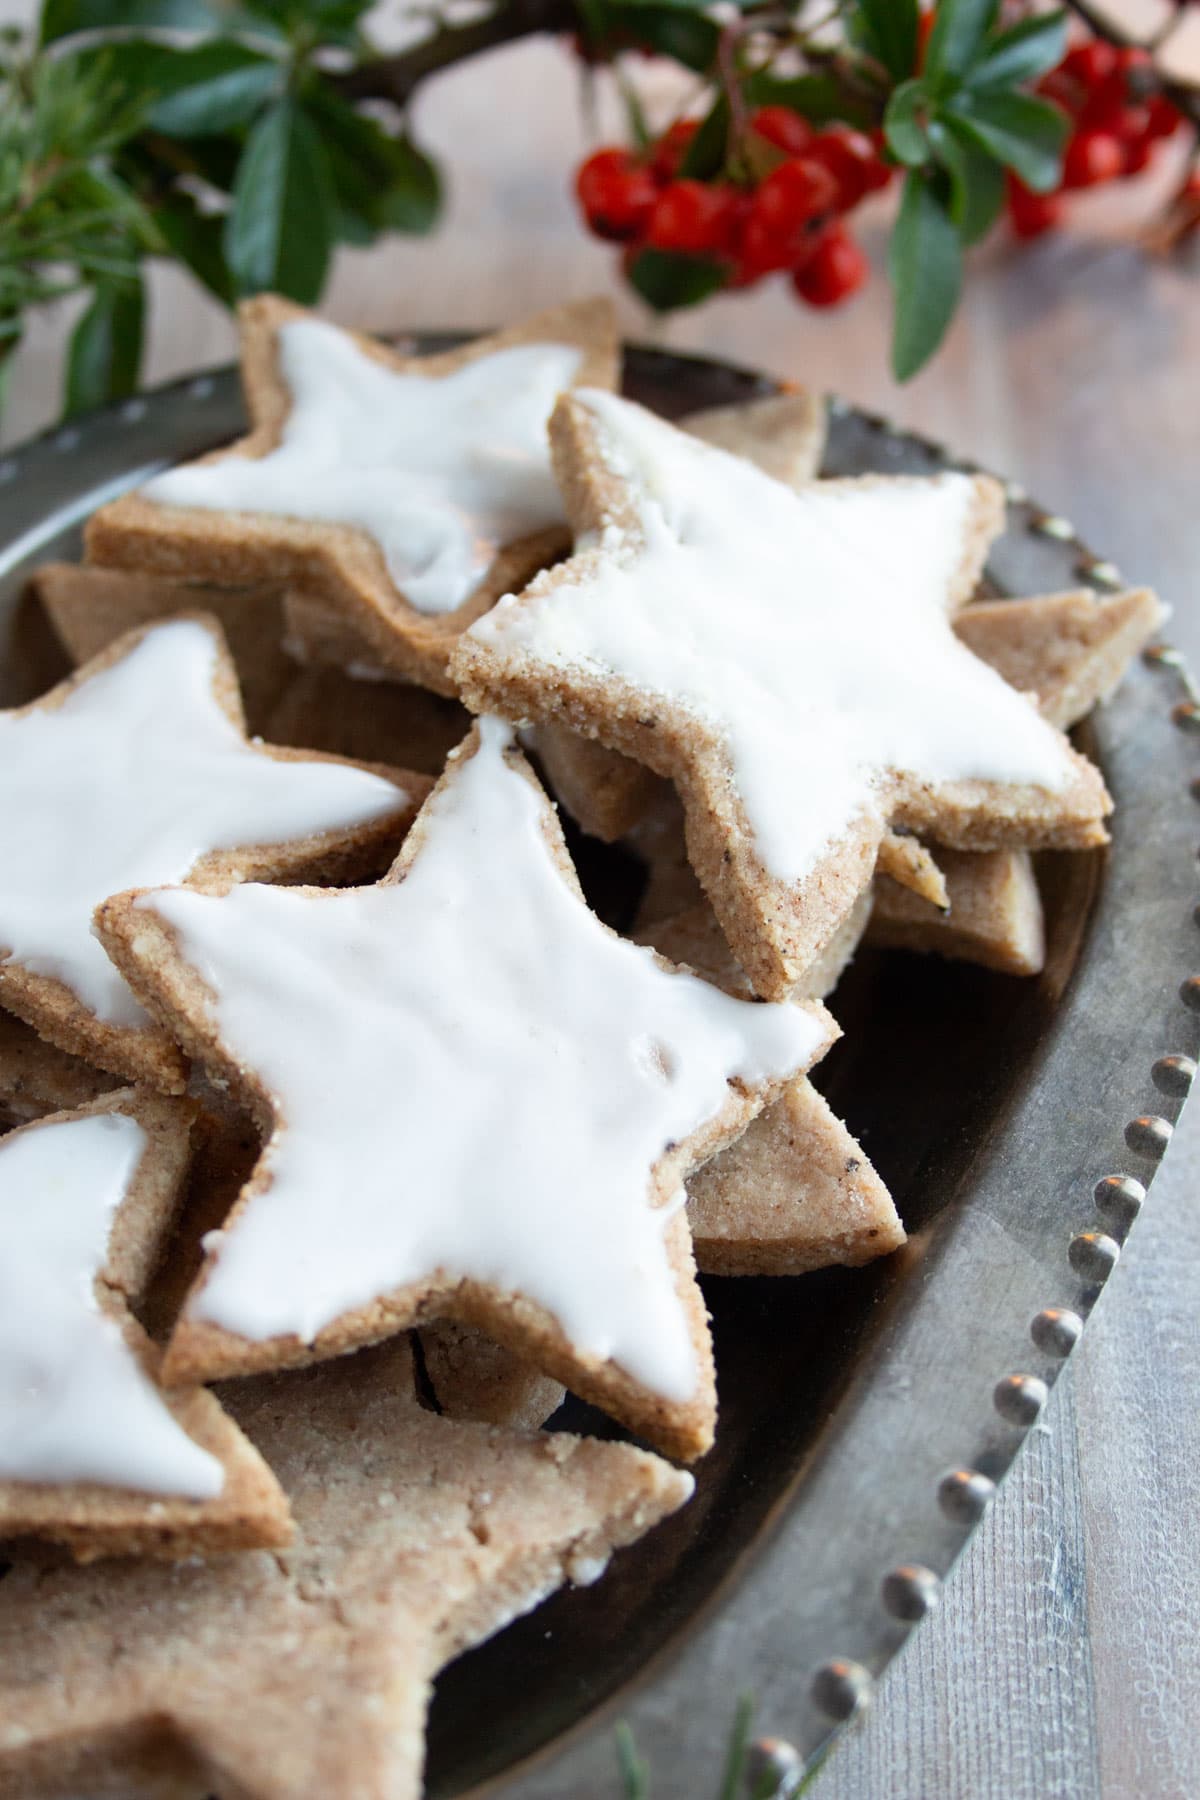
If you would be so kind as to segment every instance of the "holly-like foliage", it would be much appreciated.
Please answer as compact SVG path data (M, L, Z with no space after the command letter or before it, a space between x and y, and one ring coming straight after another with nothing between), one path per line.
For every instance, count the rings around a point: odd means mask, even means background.
M359 27L370 0L52 0L45 0L36 44L28 49L10 35L0 73L0 359L12 355L28 307L83 288L92 294L69 348L65 400L68 412L123 395L137 384L144 321L143 262L148 255L177 259L222 303L268 288L307 303L319 298L337 244L369 244L384 231L425 232L436 220L440 199L439 173L407 133L398 110L372 117L343 92L346 73L376 55Z
M664 312L783 273L807 306L835 306L865 282L869 268L845 221L864 198L890 182L902 188L888 258L894 297L893 371L906 380L936 351L959 298L965 254L1006 207L1015 234L1031 238L1059 221L1064 188L1137 173L1180 120L1143 57L1093 40L1066 53L1066 14L1004 0L736 0L505 0L461 23L428 9L426 37L398 56L382 57L363 29L371 0L44 0L35 43L0 35L0 379L19 341L28 308L75 291L89 295L68 354L65 400L70 411L125 394L138 383L147 257L174 258L223 303L269 288L306 304L318 299L338 244L369 245L383 232L428 232L439 214L440 175L408 130L408 103L420 83L450 64L511 38L541 31L570 37L587 66L610 65L627 105L630 143L603 149L577 173L578 196L591 229L623 242L625 275L649 306ZM654 134L637 95L643 56L672 59L695 77L682 115ZM1174 210L1176 236L1196 226L1195 177Z

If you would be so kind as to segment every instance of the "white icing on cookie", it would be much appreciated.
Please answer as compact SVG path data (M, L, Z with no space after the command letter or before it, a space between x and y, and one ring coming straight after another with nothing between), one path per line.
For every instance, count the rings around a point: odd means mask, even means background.
M428 803L421 848L401 882L326 894L247 885L219 898L176 889L139 900L175 928L182 953L214 993L213 1020L225 1046L272 1094L280 1122L265 1155L271 1181L225 1234L190 1313L256 1341L287 1332L307 1341L341 1314L411 1281L469 1276L541 1302L585 1355L613 1359L649 1389L680 1400L693 1393L698 1373L662 1235L671 1206L650 1206L651 1166L723 1108L730 1079L754 1084L808 1065L819 1046L823 1028L799 1007L739 1001L607 931L566 883L544 836L544 799L504 755L512 734L496 720L481 721L481 748Z
M551 342L514 346L480 358L441 378L397 372L368 357L348 334L324 322L305 320L285 324L278 333L279 368L293 401L277 448L258 460L236 455L169 471L148 483L141 494L158 503L223 511L275 515L359 527L377 541L395 585L414 608L432 614L453 611L469 597L502 547L564 520L563 507L550 468L546 423L558 396L575 379L583 354L575 347Z
M757 849L774 876L799 881L862 814L877 814L880 776L893 769L935 781L982 779L1061 790L1073 774L1060 739L1033 707L955 638L946 609L963 554L973 489L967 477L949 473L921 483L813 484L794 492L739 458L688 437L632 403L594 389L578 394L598 424L603 461L629 484L642 539L613 527L596 541L609 554L566 581L557 573L522 598L506 598L468 634L500 655L516 654L552 669L577 667L635 690L650 713L664 696L691 714L727 751Z
M0 951L34 972L52 976L69 986L100 1019L120 1026L144 1025L147 1017L91 932L93 910L104 899L127 888L182 880L207 852L278 843L367 823L396 810L405 798L396 786L368 772L328 763L278 761L253 750L219 705L212 688L219 650L212 632L193 620L178 620L155 628L125 657L77 687L59 707L18 715L0 713L0 815L6 842L0 881Z
M0 1216L3 1220L4 1252L0 1260L0 1479L53 1483L89 1482L204 1501L222 1492L223 1466L184 1433L127 1345L117 1324L101 1312L95 1293L96 1278L105 1264L112 1222L148 1144L137 1120L116 1112L33 1126L0 1142Z

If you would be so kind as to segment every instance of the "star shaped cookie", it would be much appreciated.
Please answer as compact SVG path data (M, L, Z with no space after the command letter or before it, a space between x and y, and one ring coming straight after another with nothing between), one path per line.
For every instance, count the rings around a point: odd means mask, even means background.
M454 693L446 672L447 654L462 627L566 548L569 540L546 449L545 423L560 392L577 384L613 386L619 363L612 308L603 299L564 306L455 351L427 357L402 356L363 334L342 330L279 298L247 300L241 308L243 386L252 429L247 437L194 463L167 472L95 513L86 532L88 556L95 562L228 585L262 582L299 590L336 608L363 634L383 666L441 692Z
M171 1225L188 1162L191 1104L123 1091L12 1132L0 1142L0 1208L6 1250L0 1266L0 1540L29 1534L65 1542L81 1560L112 1554L178 1555L288 1542L290 1530L287 1505L271 1473L210 1394L194 1386L163 1392L157 1384L160 1357L131 1310L147 1287Z
M461 638L451 666L469 706L521 720L562 722L634 757L676 782L687 813L689 855L739 960L763 996L785 995L868 883L889 824L959 848L1084 847L1102 842L1109 800L1098 772L954 635L949 614L972 590L1003 511L997 483L955 474L817 482L796 494L720 449L698 443L628 401L590 390L563 398L551 422L555 462L580 547L572 558L500 603Z
M1042 909L1029 854L1023 851L959 852L938 848L936 863L918 839L890 834L881 842L867 940L881 947L929 951L1018 975L1037 974L1043 966L1045 949ZM1114 689L1128 663L1167 616L1162 605L1150 590L1131 590L1101 598L1087 589L1012 601L984 601L969 605L954 616L954 631L972 651L1035 701L1043 717L1064 730L1074 725ZM647 863L649 879L635 922L640 941L656 942L651 926L703 916L702 893L687 857L682 810L668 788L636 827L629 841ZM804 990L823 997L831 991L819 963L805 973ZM688 949L663 945L664 953L691 961Z
M603 927L581 897L552 810L501 721L483 720L455 755L384 883L340 892L244 885L220 897L176 888L118 897L98 909L97 928L117 965L186 1047L248 1100L269 1135L262 1161L214 1246L167 1350L171 1379L209 1378L328 1356L442 1313L479 1325L657 1444L688 1457L708 1448L714 1417L711 1352L682 1209L684 1178L739 1132L783 1084L822 1055L836 1030L820 1006L763 1006L729 996Z
M596 1580L613 1550L633 1542L689 1498L691 1478L635 1447L553 1434L520 1435L443 1420L415 1404L409 1347L403 1339L299 1375L240 1384L229 1403L286 1488L297 1530L289 1550L166 1567L129 1561L81 1571L19 1558L4 1579L0 1620L0 1794L214 1792L287 1800L334 1794L419 1800L426 1717L434 1676L445 1663L536 1605L564 1583Z
M0 878L0 1001L54 1044L119 1074L180 1093L186 1084L187 1065L177 1046L141 1009L91 932L93 908L110 894L137 885L186 879L221 888L242 879L346 878L377 869L400 839L430 785L424 777L363 768L338 757L247 742L233 667L216 623L197 614L131 632L37 702L0 715L0 810L7 849Z
M805 389L753 398L689 414L680 421L682 430L750 460L774 478L795 487L816 477L825 443L826 415L823 400ZM609 843L635 826L661 784L646 767L564 727L548 724L536 733L537 760L557 799L585 831ZM307 592L290 592L283 601L289 651L302 663L345 670L361 680L385 680L397 676L375 658L371 645L345 613Z

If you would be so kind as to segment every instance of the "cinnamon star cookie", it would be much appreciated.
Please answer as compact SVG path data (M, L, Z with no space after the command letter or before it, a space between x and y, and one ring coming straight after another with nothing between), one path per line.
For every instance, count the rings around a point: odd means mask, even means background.
M612 386L619 358L612 309L603 299L564 306L455 351L428 357L402 356L363 334L342 330L279 298L263 295L240 307L243 387L253 429L246 438L195 463L171 470L96 512L87 529L88 556L96 562L235 586L261 581L302 590L337 607L361 631L384 666L444 693L454 693L446 674L447 654L462 627L569 545L562 504L549 467L545 424L559 394L577 383Z
M564 1583L596 1580L613 1550L633 1542L690 1496L691 1478L635 1447L546 1433L521 1435L443 1420L417 1406L407 1342L399 1341L293 1376L239 1384L229 1403L287 1490L297 1531L290 1549L167 1568L132 1560L87 1570L44 1566L22 1553L4 1578L0 1625L0 1800L103 1794L165 1800L215 1794L273 1800L418 1800L422 1786L425 1720L435 1675L444 1664L535 1606Z
M468 705L524 721L558 720L640 760L676 781L686 810L689 854L739 960L760 994L778 998L789 991L871 877L881 839L890 824L960 848L1085 847L1102 842L1110 803L1099 774L1008 685L955 638L949 613L973 590L989 543L1002 522L1001 489L987 478L954 474L817 482L797 493L614 395L588 391L562 399L550 424L556 467L580 547L572 558L500 603L461 638L451 666Z
M6 1249L0 1263L0 1539L32 1534L67 1543L80 1559L134 1553L181 1556L194 1551L283 1544L290 1536L287 1505L268 1469L211 1396L195 1386L165 1393L155 1384L160 1357L130 1310L151 1276L170 1226L187 1166L191 1107L184 1102L121 1092L15 1131L0 1141L0 1205Z
M690 1458L709 1446L714 1414L710 1345L689 1246L681 1186L691 1168L735 1137L782 1085L821 1056L837 1030L820 1006L764 1006L730 996L610 932L583 903L551 807L500 721L483 720L454 757L383 884L341 891L244 885L220 897L172 888L117 897L98 910L97 929L118 966L186 1048L245 1096L269 1134L263 1158L213 1248L168 1348L171 1378L207 1378L327 1357L441 1313L477 1324L654 1442Z
M250 743L245 736L236 679L218 626L202 616L182 617L126 635L39 701L0 715L0 812L6 853L0 875L0 1002L60 1047L113 1072L178 1092L186 1086L186 1064L174 1042L150 1022L91 932L93 908L108 895L135 885L187 879L223 887L245 878L345 877L376 870L398 842L430 785L425 778L374 771L336 757Z

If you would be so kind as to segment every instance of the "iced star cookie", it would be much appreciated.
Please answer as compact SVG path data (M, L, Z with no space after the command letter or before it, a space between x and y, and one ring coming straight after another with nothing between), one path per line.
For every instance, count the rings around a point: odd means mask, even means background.
M122 1091L17 1130L0 1141L0 1204L6 1250L0 1265L0 1540L31 1535L66 1543L80 1560L115 1554L183 1556L194 1552L286 1543L290 1534L287 1505L269 1470L210 1395L194 1385L165 1393L158 1384L160 1357L131 1311L148 1284L172 1220L186 1170L192 1109L186 1103Z
M243 879L347 878L379 867L401 838L430 785L424 777L383 774L335 757L250 743L244 734L236 680L216 622L187 616L128 634L37 702L0 715L0 809L7 849L0 878L0 1002L52 1042L111 1071L179 1093L186 1084L186 1062L173 1042L140 1007L92 934L92 909L110 894L134 885L185 879L221 887Z
M689 1498L691 1478L635 1447L548 1433L518 1434L440 1420L415 1403L408 1345L402 1340L300 1374L237 1385L229 1404L284 1484L296 1523L296 1541L283 1552L189 1563L173 1570L131 1560L84 1571L44 1566L21 1554L5 1578L0 1621L0 1798L30 1800L36 1795L253 1795L256 1800L314 1800L314 1796L420 1800L426 1719L434 1678L443 1665L531 1609L565 1583L597 1580L614 1550L632 1543Z
M362 634L383 666L441 692L454 693L446 674L447 653L463 626L565 549L569 540L547 453L545 424L559 394L577 384L613 386L619 357L611 306L601 299L564 306L441 356L405 357L370 338L337 328L278 298L261 296L242 305L242 377L252 432L233 446L162 475L98 511L87 528L87 550L92 561L233 586L261 581L301 591L334 607Z
M118 966L190 1053L245 1096L268 1133L264 1157L212 1249L167 1351L171 1378L209 1378L328 1356L437 1315L474 1323L655 1443L692 1457L711 1442L714 1407L710 1347L688 1243L681 1185L692 1167L724 1146L784 1083L821 1056L837 1029L819 1006L761 1006L729 996L608 931L583 903L551 808L501 722L483 720L454 757L384 883L340 892L244 885L220 896L169 888L114 898L97 912L97 929Z
M690 858L742 965L765 997L785 995L869 881L889 824L959 848L1084 847L1102 842L1109 800L1099 775L1028 703L955 637L949 614L972 590L1003 511L997 483L956 474L816 482L797 493L615 396L590 390L561 400L550 425L556 466L580 547L571 559L501 602L462 637L451 665L469 706L524 720L562 722L638 759L676 782L686 810Z
M653 802L661 782L644 766L564 727L548 724L532 735L540 767L557 799L587 833L611 843L632 829ZM753 462L774 478L796 487L816 477L825 441L825 407L819 396L800 390L750 399L693 413L680 420L681 429ZM284 599L289 649L302 663L336 667L362 680L388 680L388 670L372 659L372 649L345 615L307 594L292 593Z

